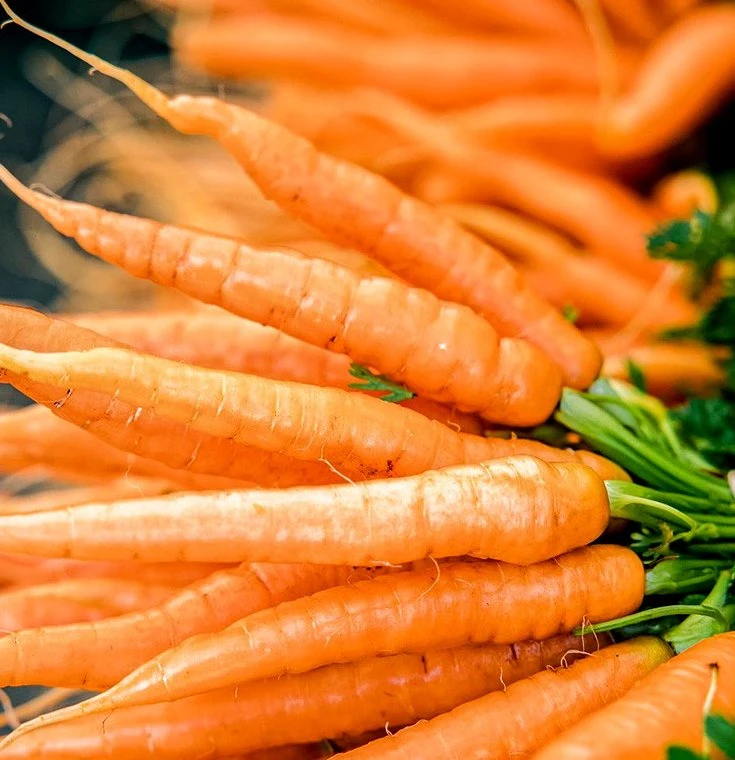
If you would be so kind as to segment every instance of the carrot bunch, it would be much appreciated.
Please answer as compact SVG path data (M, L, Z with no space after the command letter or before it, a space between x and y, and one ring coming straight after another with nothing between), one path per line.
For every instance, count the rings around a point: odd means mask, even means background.
M608 429L576 424L568 399L594 397L603 356L593 333L585 334L570 320L615 333L620 353L606 352L606 366L633 347L652 352L648 336L663 326L683 326L697 317L683 294L680 271L646 258L644 236L667 211L712 201L692 182L681 193L673 180L659 188L659 201L643 197L624 184L632 157L654 157L726 94L732 37L730 9L718 6L683 12L676 4L602 4L608 23L563 3L263 1L206 3L213 16L174 31L180 59L219 74L268 77L267 103L254 110L213 97L168 96L149 83L26 23L0 0L13 20L123 83L178 133L208 137L223 147L278 210L268 234L247 222L242 229L206 232L179 219L169 223L116 213L32 189L0 166L0 182L62 235L93 256L181 296L176 307L141 314L69 314L60 319L8 304L0 305L0 377L37 403L0 415L0 470L20 481L31 472L59 484L41 495L9 495L0 503L0 686L46 685L96 695L20 725L0 743L0 758L313 757L341 750L360 758L479 757L508 759L551 752L555 741L587 746L597 715L617 709L622 723L646 688L666 673L696 672L698 690L674 724L658 728L661 749L670 741L696 741L702 656L721 656L721 685L713 692L718 711L731 710L732 634L708 638L731 624L728 567L707 563L705 598L683 603L670 615L685 616L672 636L635 635L634 626L647 622L665 563L648 568L651 525L689 526L668 541L728 538L729 524L641 495L617 460L639 477L637 448L558 449L512 430L544 424L562 399L561 418L594 448ZM672 65L672 44L692 50L688 71L717 67L711 90L669 130L648 139L649 122L671 105L666 85L654 86ZM721 478L695 471L671 487L695 498L726 502ZM611 517L643 524L646 540L604 543ZM607 68L626 89L598 92ZM677 566L676 592L690 579L692 565ZM624 642L613 643L606 630L628 625Z

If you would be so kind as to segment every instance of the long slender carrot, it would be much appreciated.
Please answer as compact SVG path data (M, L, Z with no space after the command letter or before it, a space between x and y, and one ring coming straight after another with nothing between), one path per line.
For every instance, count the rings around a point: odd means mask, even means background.
M735 10L730 3L713 3L688 13L659 37L647 52L636 80L629 90L617 100L603 116L598 132L599 145L604 152L617 156L641 156L659 151L679 140L700 123L732 89L735 81L735 51L732 42L735 31Z
M674 658L643 680L624 697L587 718L548 744L533 756L533 760L592 760L597 757L612 760L636 760L643 757L652 760L665 760L668 745L682 745L698 750L703 746L703 714L713 679L713 670L718 670L716 688L710 710L714 714L722 714L731 719L735 713L735 633L731 632L706 639Z
M21 589L12 589L0 593L0 632L8 632L48 625L60 625L85 621L91 621L155 606L163 602L173 594L174 589L170 587L140 583L130 580L104 579L105 578L62 581Z
M385 89L431 107L442 108L473 104L511 93L559 91L594 91L596 79L590 48L582 43L563 46L559 41L448 35L442 36L442 56L436 56L436 40L430 36L375 37L329 23L271 14L211 20L205 25L197 25L176 35L173 46L181 63L221 76L287 78L339 87L366 86ZM250 44L240 44L246 33Z
M380 654L423 651L480 642L509 643L529 638L542 639L569 630L585 621L605 620L637 608L644 592L644 572L639 558L625 547L598 545L574 551L554 560L525 567L493 562L447 563L431 570L402 572L325 591L251 615L215 635L194 637L145 664L111 689L83 703L41 717L22 726L0 747L42 726L87 714L104 712L121 707L167 701L238 683L306 671L331 663L350 661Z
M337 739L384 727L398 727L437 715L489 692L499 691L546 668L559 666L560 661L584 649L585 641L567 634L539 642L531 641L508 645L480 645L366 659L351 663L327 666L310 672L236 686L169 703L118 710L107 717L101 731L101 716L87 716L45 729L7 747L3 758L38 757L47 760L82 760L103 757L113 760L177 760L182 757L216 756L268 747L276 743L317 741L325 737Z
M407 478L323 487L181 494L145 499L81 505L60 511L0 516L0 548L51 557L112 560L317 562L360 565L399 564L431 556L436 558L469 555L525 565L548 559L587 544L601 535L609 520L609 505L603 481L587 466L569 463L550 464L531 457L516 457L420 474Z
M251 175L265 195L336 242L365 251L408 280L436 293L441 298L467 304L487 318L503 336L522 336L548 353L564 369L565 381L575 387L587 387L598 371L601 359L594 346L589 343L551 307L532 294L506 259L457 225L401 191L382 178L353 165L322 155L308 142L249 111L215 99L186 96L170 99L142 80L29 25L10 11L5 0L1 4L14 20L78 56L101 71L123 82L157 113L181 132L210 135L222 143Z
M372 577L375 571L339 566L254 564L219 571L195 581L159 606L94 622L24 630L0 640L0 683L7 685L41 684L98 690L110 687L149 659L197 634L213 633L252 613L331 587Z
M62 232L75 237L86 250L135 274L183 291L203 301L213 303L243 316L272 326L321 347L350 355L354 361L370 366L430 398L473 411L494 422L529 426L546 420L558 400L562 380L557 368L544 353L522 340L500 339L492 326L466 306L443 302L428 292L385 277L364 278L324 260L307 258L295 251L258 250L236 240L212 236L140 218L105 212L92 206L66 202L28 190L0 166L0 179Z
M541 280L547 298L560 306L572 305L577 309L582 320L594 323L624 325L634 318L650 298L650 287L644 282L607 261L576 248L554 231L500 208L477 204L452 204L442 209L513 256L518 256L521 263ZM655 313L651 327L659 327L690 324L697 316L693 305L678 293L674 293ZM537 281L534 277L528 277L531 282Z
M544 671L510 686L507 691L492 693L464 704L447 713L427 722L422 721L404 730L339 756L351 760L365 760L375 758L389 760L428 757L427 748L433 758L446 760L470 757L491 760L512 760L519 757L525 757L557 735L560 730L573 725L583 717L622 696L638 681L668 659L672 653L667 644L653 636L632 640L606 648L574 663L570 667ZM489 725L499 728L491 737L486 730ZM554 758L567 760L570 755L558 754Z
M620 477L621 469L588 453L560 451L529 440L490 438L460 434L408 410L375 399L330 388L320 388L198 368L121 350L101 348L61 354L37 354L0 345L0 367L33 380L115 395L120 401L144 407L154 407L157 414L201 432L303 460L327 461L342 473L357 479L408 475L461 463L475 463L523 452L556 462L581 458L606 479Z

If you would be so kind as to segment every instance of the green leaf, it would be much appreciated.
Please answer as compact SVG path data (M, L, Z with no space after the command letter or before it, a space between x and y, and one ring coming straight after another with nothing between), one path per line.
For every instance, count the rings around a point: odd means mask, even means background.
M636 362L629 358L626 360L626 370L631 383L639 390L646 393L646 382L643 370Z
M709 740L720 750L728 756L731 760L735 760L735 721L730 721L722 715L708 715L705 719L705 733Z
M727 398L712 398L708 399L694 398L682 406L670 412L670 417L683 437L688 441L715 466L727 469L735 465L735 403Z
M680 746L670 746L667 750L666 760L707 760L706 756L696 752L686 747Z
M568 304L563 307L563 315L566 320L573 324L578 320L579 316L579 311L574 305Z
M415 394L403 386L395 383L385 376L372 373L369 369L356 363L351 363L348 373L359 380L359 382L349 384L350 388L366 391L376 391L385 394L381 396L381 400L392 403L397 403L412 398Z

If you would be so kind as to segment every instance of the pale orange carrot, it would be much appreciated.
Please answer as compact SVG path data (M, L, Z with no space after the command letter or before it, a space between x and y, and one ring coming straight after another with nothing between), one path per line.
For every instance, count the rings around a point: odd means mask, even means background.
M42 684L99 690L110 687L149 659L197 634L215 633L242 617L327 588L372 577L375 571L336 566L304 565L252 564L218 571L195 581L158 606L90 623L82 623L24 630L0 640L0 684Z
M48 512L0 516L0 549L50 557L112 560L318 562L355 565L400 564L429 556L439 558L468 555L524 565L549 559L598 539L609 521L609 505L604 482L587 466L569 463L550 464L531 457L515 457L474 465L465 465L398 479L322 487L182 494L109 503L86 504Z
M37 354L0 345L0 367L28 380L106 393L125 403L154 408L155 414L209 435L312 462L325 460L346 476L359 479L408 475L461 463L475 463L524 452L549 461L584 461L605 478L627 478L620 468L590 453L557 450L531 440L487 438L456 433L411 411L371 398L334 389L302 385L194 367L118 349L96 348L88 351L59 354Z
M711 177L699 171L693 170L684 170L667 176L658 182L653 190L653 201L665 219L688 219L697 210L710 214L716 211L718 204L718 193Z
M529 638L541 639L570 630L584 621L595 622L630 612L642 602L644 587L644 570L638 557L625 547L597 545L575 551L554 560L525 567L493 562L447 563L428 571L401 572L331 589L251 615L217 634L194 637L145 664L111 689L87 701L26 723L0 744L0 750L29 733L49 725L88 714L105 713L117 708L173 700L238 683L290 673L301 673L327 664L401 652L416 652L480 642L508 643Z
M565 381L575 387L587 387L599 369L600 357L596 350L550 306L531 294L520 276L502 256L448 219L405 194L379 176L319 153L310 143L247 110L214 99L183 96L171 100L144 81L31 26L10 11L5 0L1 3L16 21L126 84L150 107L180 131L209 135L219 140L247 170L265 194L300 219L315 226L336 242L367 252L406 279L435 292L439 297L467 304L487 318L503 336L522 336L548 353L564 369Z

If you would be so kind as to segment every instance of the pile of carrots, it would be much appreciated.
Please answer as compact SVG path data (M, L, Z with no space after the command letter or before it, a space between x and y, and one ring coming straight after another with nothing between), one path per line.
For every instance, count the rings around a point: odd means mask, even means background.
M37 403L0 414L0 472L56 483L52 489L0 500L0 686L43 685L52 690L6 715L15 728L0 744L0 760L15 758L311 758L342 754L359 758L663 758L671 745L703 747L702 711L735 717L735 632L709 637L684 652L651 635L619 642L588 627L636 612L647 589L642 559L608 533L611 513L606 482L631 480L616 463L585 449L560 448L507 432L541 425L554 413L563 387L586 390L601 371L625 376L631 357L663 398L675 397L682 385L705 388L720 382L717 356L700 345L670 346L655 339L662 327L689 325L698 313L685 294L685 271L647 258L644 237L661 221L717 205L711 182L697 172L660 176L668 152L726 99L735 79L735 7L669 0L496 2L275 0L166 0L185 16L172 35L179 60L222 76L266 79L268 96L253 108L212 97L165 94L147 82L28 24L0 0L12 20L118 80L176 131L215 140L249 174L242 191L253 211L270 219L267 231L233 234L115 213L33 189L0 166L0 183L86 252L182 296L174 309L50 317L18 305L0 304L0 377ZM90 690L99 694L49 713L53 704Z

